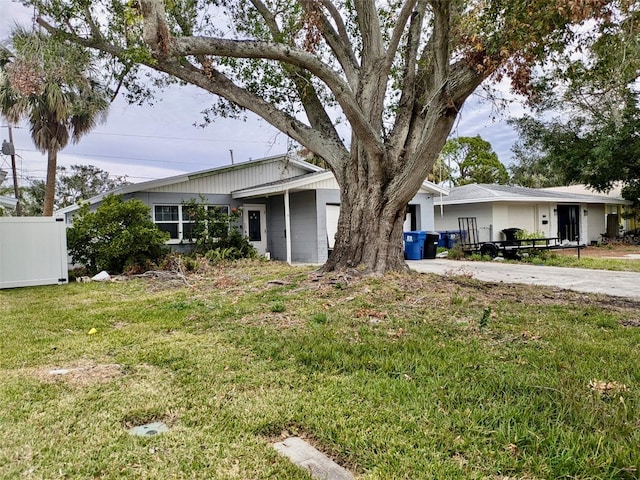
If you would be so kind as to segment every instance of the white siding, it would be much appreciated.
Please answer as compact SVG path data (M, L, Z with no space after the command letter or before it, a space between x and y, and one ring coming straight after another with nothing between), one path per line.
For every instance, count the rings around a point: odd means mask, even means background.
M268 183L298 176L308 172L294 165L285 166L280 162L274 161L236 169L231 168L227 171L215 171L208 175L190 177L189 181L148 190L152 192L176 193L195 192L205 194L209 193L228 194L234 191L252 187L258 185Z
M497 230L499 233L502 229L516 227L525 230L530 233L536 232L538 225L535 213L535 206L531 204L509 204L507 207L507 222L503 225L496 225Z
M303 187L304 190L322 190L320 189L329 190L339 190L339 186L334 177L329 179L308 184Z

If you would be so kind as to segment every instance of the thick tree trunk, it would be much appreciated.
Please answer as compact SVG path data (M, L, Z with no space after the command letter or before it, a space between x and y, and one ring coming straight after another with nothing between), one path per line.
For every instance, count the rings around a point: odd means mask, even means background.
M351 198L347 195L341 195L341 205L335 247L323 269L327 271L351 269L356 268L372 273L382 273L407 269L402 244L402 235L406 209L406 205L399 209L391 208L387 206L380 211L376 205L377 202L369 198L366 191L357 190L355 198Z
M43 216L52 216L54 204L56 183L57 163L57 149L49 149L48 153L47 174L46 179L43 212Z
M358 268L370 273L381 273L406 269L402 244L403 225L405 219L407 203L403 201L398 201L398 192L390 192L386 182L380 181L376 174L369 171L362 152L360 157L357 161L354 157L345 170L340 191L341 203L336 240L333 251L324 267L324 271L340 270ZM414 195L407 194L409 200Z

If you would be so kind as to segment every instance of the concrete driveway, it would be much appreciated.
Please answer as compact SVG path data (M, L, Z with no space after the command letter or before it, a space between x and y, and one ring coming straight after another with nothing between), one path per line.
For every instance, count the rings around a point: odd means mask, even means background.
M630 272L621 272L572 268L503 263L504 262L481 262L459 261L443 259L407 261L410 268L419 272L446 275L470 275L474 278L482 281L495 282L516 283L554 287L577 291L640 299L640 273Z

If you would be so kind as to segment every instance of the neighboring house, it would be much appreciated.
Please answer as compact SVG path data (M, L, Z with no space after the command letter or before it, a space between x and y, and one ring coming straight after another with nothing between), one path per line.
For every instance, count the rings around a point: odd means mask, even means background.
M532 233L539 232L546 237L558 237L562 240L575 241L578 237L580 242L588 244L599 241L601 235L607 231L607 219L609 214L617 213L621 207L632 203L620 198L589 194L562 192L544 189L535 189L502 185L472 184L451 189L447 198L435 198L435 225L437 231L459 230L458 217L475 217L477 222L479 242L505 240L502 229L511 228L520 228Z
M138 198L151 208L153 220L161 229L171 234L170 244L177 250L189 250L190 245L185 234L189 227L188 217L183 216L182 202L195 199L227 210L240 207L242 213L240 221L243 232L258 251L274 259L296 262L322 263L327 260L329 251L333 246L337 225L340 200L338 184L331 172L294 157L282 155L142 183L123 186L108 193L123 195L124 200ZM433 195L446 194L446 190L426 181L408 207L406 230L430 230L434 229L433 212ZM79 207L75 205L58 211L57 215L64 214L67 222L71 223L73 214ZM97 208L105 194L88 199L93 208Z
M10 208L14 208L17 204L17 200L14 198L4 196L0 196L0 207Z
M640 222L635 217L627 215L630 211L629 204L610 205L607 211L607 231L611 236L614 232L619 233L616 228L618 224L622 226L624 231L640 228ZM550 187L543 189L553 191L580 194L604 196L618 200L622 198L622 194L623 182L615 182L609 192L599 192L585 185L579 184L567 186Z

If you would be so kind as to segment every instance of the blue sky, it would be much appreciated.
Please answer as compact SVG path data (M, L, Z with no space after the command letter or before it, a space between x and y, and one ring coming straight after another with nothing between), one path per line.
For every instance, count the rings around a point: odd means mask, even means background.
M290 142L286 136L255 116L249 115L246 121L225 119L220 119L206 128L194 127L202 118L201 112L212 103L212 95L195 87L181 87L175 86L164 91L153 106L128 105L123 99L117 99L112 105L106 122L81 139L78 144L70 145L59 153L59 164L65 166L76 164L92 164L114 175L126 175L131 182L139 182L231 163L231 149L236 162L279 154L287 151ZM511 111L500 111L476 95L469 99L454 128L452 136L481 136L490 142L503 163L509 164L512 156L510 149L517 137L506 123L506 118L521 111L517 104L512 105ZM28 125L24 122L13 129L14 143L18 157L18 176L22 179L27 177L44 179L46 170L46 157L36 150L31 140ZM19 3L9 0L0 0L0 41L5 42L14 24L27 25L31 24L32 12ZM0 119L0 140L8 140L7 121ZM10 157L0 156L0 168L10 171Z

